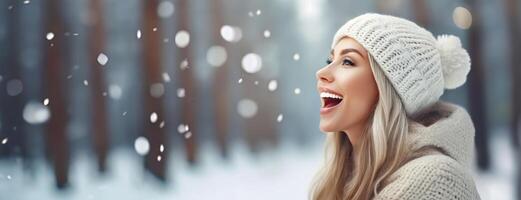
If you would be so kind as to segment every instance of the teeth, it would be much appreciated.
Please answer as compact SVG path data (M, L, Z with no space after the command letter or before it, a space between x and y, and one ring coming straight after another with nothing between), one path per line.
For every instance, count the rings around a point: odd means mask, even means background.
M321 92L320 95L321 98L330 98L343 99L343 97L338 95L326 92Z

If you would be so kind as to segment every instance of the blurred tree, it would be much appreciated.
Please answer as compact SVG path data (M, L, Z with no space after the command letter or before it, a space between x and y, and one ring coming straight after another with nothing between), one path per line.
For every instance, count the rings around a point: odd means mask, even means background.
M218 146L222 157L224 158L228 158L228 151L229 119L229 111L230 95L228 82L229 64L227 60L220 66L214 68L214 78L212 86L212 90L214 94L214 105L215 125L216 127L215 132ZM222 15L223 8L223 4L222 0L213 0L211 3L212 19L211 19L213 27L211 27L212 31L212 39L215 45L223 47L228 47L220 36L220 30L222 25L224 25L224 19Z
M65 188L68 184L69 162L69 149L66 131L66 126L69 120L68 119L66 108L66 88L64 72L65 70L63 62L64 57L64 40L63 36L64 30L63 18L60 5L61 5L61 0L49 0L46 4L46 18L45 33L51 33L55 35L52 40L44 42L45 46L43 49L45 53L46 82L47 96L50 101L48 106L51 113L51 116L47 124L46 145L48 154L51 161L55 175L57 188Z
M145 124L145 136L149 141L150 149L145 159L145 167L150 170L152 174L162 181L166 181L166 175L167 151L161 151L165 147L168 151L167 144L167 136L163 130L164 122L163 118L164 116L163 99L164 87L162 81L162 69L160 56L161 54L161 32L157 30L160 21L156 11L158 5L158 1L144 1L144 17L142 33L143 37L143 48L144 58L143 69L145 73L145 88L143 93L145 101L145 112L144 116L150 117L150 120L144 120Z
M177 76L180 80L180 84L186 93L182 99L181 97L181 104L182 110L181 123L189 126L190 130L184 134L185 139L184 141L187 161L192 165L196 164L197 146L196 140L198 132L197 131L196 115L197 109L197 95L195 78L193 74L194 72L191 65L193 56L191 51L192 47L192 44L189 45L183 48L179 49L179 53L177 56L177 60L181 60L178 76ZM184 30L190 32L189 22L190 24L190 8L188 0L177 0L177 26L179 31Z
M423 27L427 27L427 29L430 25L429 13L428 8L425 1L423 0L413 0L412 3L414 17L417 24Z
M487 170L490 166L488 136L489 130L487 124L486 108L484 85L485 81L484 76L484 71L482 59L482 40L483 42L482 33L482 26L481 13L478 8L479 3L475 0L467 0L468 3L472 14L472 24L468 31L469 45L468 51L472 61L472 68L468 76L469 101L470 107L470 114L472 117L476 131L475 141L476 143L477 157L478 167L483 170Z
M7 18L6 23L7 36L0 40L1 51L0 56L0 87L2 90L0 93L0 100L1 104L0 111L0 117L1 121L0 126L0 142L5 140L5 144L0 143L0 152L0 156L11 156L16 155L26 159L28 154L26 143L26 138L25 124L23 118L23 109L26 101L25 94L23 90L22 73L22 66L20 62L20 45L15 41L22 39L19 32L20 28L19 9L9 9L6 14ZM17 1L12 0L8 1L10 5L16 5Z
M106 110L105 97L103 94L107 88L104 77L105 69L97 60L99 54L103 52L105 43L104 36L104 29L102 7L103 9L101 0L92 0L88 2L90 4L89 13L90 21L89 19L90 40L89 44L90 46L88 55L92 73L91 77L92 83L92 97L93 107L92 120L94 152L96 152L98 168L98 171L102 173L106 171L106 166L109 142L108 140L107 115Z
M521 70L519 64L521 61L521 40L519 37L521 34L521 30L519 17L520 17L518 10L519 6L517 0L506 0L505 4L507 27L510 36L509 38L511 46L511 50L509 52L511 72L512 86L512 103L510 129L512 135L513 143L516 148L518 159L518 163L521 163L521 159L519 159L521 155L521 148L519 148L520 140L519 122L521 119ZM516 195L518 199L521 199L521 175L519 167L517 169L516 191L517 191Z
M514 145L519 148L519 122L521 118L521 69L518 64L521 63L521 57L518 55L521 55L521 39L518 38L521 34L520 22L519 18L520 16L517 10L518 6L518 1L514 0L506 0L504 5L505 5L507 25L508 30L510 37L511 51L509 51L509 55L511 63L512 94L512 101L511 118L510 127Z

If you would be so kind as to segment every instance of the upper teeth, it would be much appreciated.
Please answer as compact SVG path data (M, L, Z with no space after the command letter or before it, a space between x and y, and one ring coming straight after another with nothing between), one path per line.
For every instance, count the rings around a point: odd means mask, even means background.
M338 95L326 92L321 92L320 95L321 98L332 98L343 99L343 97Z

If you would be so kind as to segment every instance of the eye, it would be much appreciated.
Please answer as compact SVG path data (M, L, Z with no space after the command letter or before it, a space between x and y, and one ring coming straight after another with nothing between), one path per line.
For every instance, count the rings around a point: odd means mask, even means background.
M354 65L354 63L348 59L344 59L342 62L342 65Z
M329 57L326 61L326 65L327 63L328 65L332 63L331 57L330 59Z

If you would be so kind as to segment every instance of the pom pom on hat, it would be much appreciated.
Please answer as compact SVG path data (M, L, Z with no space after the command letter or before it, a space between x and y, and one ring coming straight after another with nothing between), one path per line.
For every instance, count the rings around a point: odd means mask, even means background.
M441 35L437 37L436 46L440 53L442 69L443 73L444 85L445 89L454 89L462 85L466 82L466 77L470 70L470 58L467 52L462 46L459 38L453 35Z

